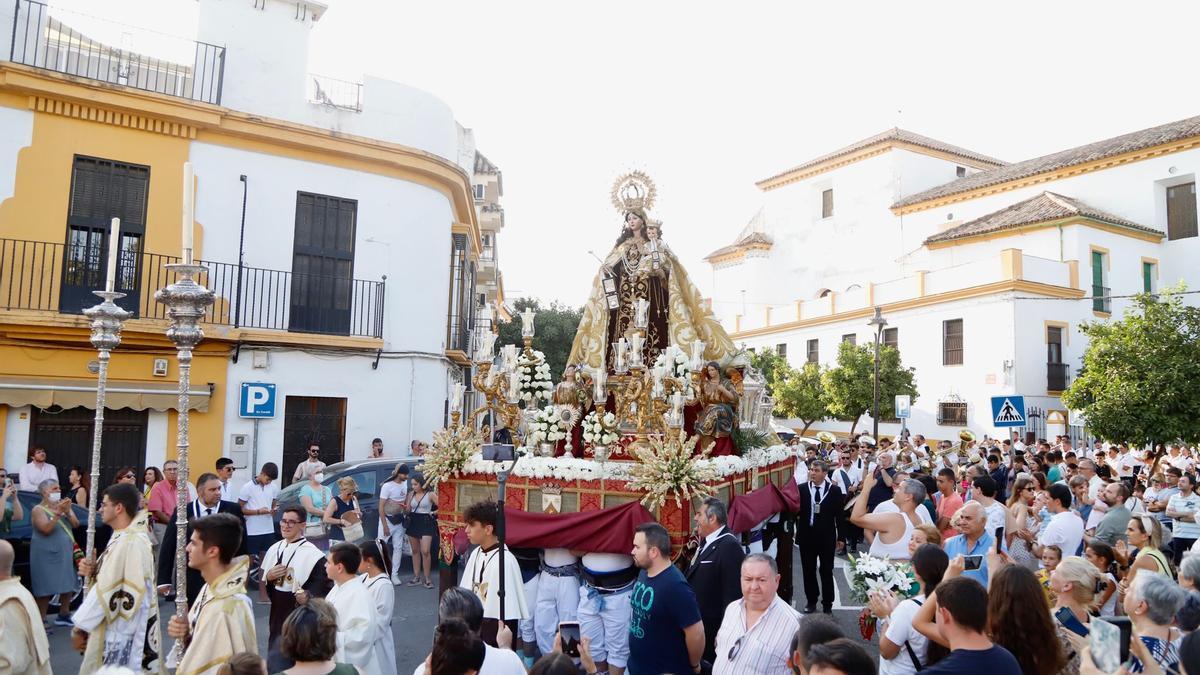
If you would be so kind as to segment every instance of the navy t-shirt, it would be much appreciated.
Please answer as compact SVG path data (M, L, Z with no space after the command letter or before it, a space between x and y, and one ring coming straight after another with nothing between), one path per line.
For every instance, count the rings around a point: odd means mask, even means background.
M641 571L632 591L631 603L632 615L630 624L628 674L633 675L659 675L665 673L688 675L693 672L685 640L683 629L701 621L698 605L693 591L677 567L671 566L651 578L645 570Z
M982 672L991 675L1021 675L1021 669L1015 657L1003 647L994 644L991 648L984 650L954 650L947 656L933 665L920 671L926 675L949 674L964 674L977 675Z

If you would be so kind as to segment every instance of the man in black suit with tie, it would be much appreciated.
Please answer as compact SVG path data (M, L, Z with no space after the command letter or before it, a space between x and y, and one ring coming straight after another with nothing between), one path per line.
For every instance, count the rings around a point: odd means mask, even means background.
M238 503L220 500L222 483L219 477L212 473L204 473L196 480L198 498L188 503L187 524L186 536L190 539L192 531L192 523L197 519L218 513L230 513L238 518L242 526L242 538L238 547L237 556L246 554L245 527L244 515ZM177 519L177 509L169 521L164 539L160 546L158 577L159 591L164 595L170 595L174 592L175 574ZM193 604L200 590L205 583L199 571L187 567L187 599L189 607Z
M695 516L696 529L702 540L693 562L688 568L685 575L694 592L698 602L705 633L705 648L703 659L714 663L716 638L728 604L742 597L741 586L741 566L745 554L738 537L727 529L727 507L719 498L711 497L705 500Z
M839 486L828 478L828 468L825 462L817 460L809 464L808 481L799 487L800 507L797 517L796 538L799 546L805 586L806 606L804 613L809 614L816 611L818 594L822 602L824 613L831 614L835 590L833 579L833 565L837 528L837 519L843 508L843 494ZM818 566L820 574L820 589L818 589Z

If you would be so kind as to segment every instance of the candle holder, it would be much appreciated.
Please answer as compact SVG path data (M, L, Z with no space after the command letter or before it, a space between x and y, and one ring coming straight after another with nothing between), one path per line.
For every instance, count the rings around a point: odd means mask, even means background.
M182 487L178 490L176 509L177 519L175 573L176 610L179 617L186 618L187 612L186 579L186 545L188 490L189 470L188 455L189 445L190 371L194 348L205 336L199 324L207 308L214 300L214 293L195 281L195 277L206 270L204 266L186 263L166 264L167 270L176 274L176 281L155 294L156 301L166 305L170 325L165 333L176 347L179 367L177 433L178 484ZM184 644L180 640L175 646L178 656L182 656Z
M90 475L92 488L88 492L88 514L86 536L85 557L94 560L95 526L100 479L99 470L109 361L112 352L120 343L123 322L131 317L131 313L116 305L114 301L126 297L124 293L109 291L92 291L95 295L102 299L101 303L84 310L84 315L91 319L91 345L98 350L98 366L95 413ZM93 579L87 578L84 585L85 593Z

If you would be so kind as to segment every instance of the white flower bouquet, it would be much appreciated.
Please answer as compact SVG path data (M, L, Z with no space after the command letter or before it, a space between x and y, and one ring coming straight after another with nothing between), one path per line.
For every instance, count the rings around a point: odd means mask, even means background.
M662 438L651 436L648 447L635 449L634 454L639 461L630 467L629 487L636 491L646 491L641 503L651 510L657 509L670 499L678 506L695 498L703 499L711 495L712 491L708 484L718 478L718 473L712 462L707 461L710 448L705 448L697 459L692 458L699 437L684 438L684 431L679 437L669 434Z
M529 437L533 444L548 443L553 443L566 438L566 432L562 427L554 406L547 406L537 412L529 424Z
M614 414L610 412L604 412L602 416L597 414L597 411L592 411L584 419L582 425L582 434L584 441L594 446L609 446L619 441L620 435L617 431L617 420Z
M516 374L520 382L520 400L524 401L526 409L538 406L543 401L550 401L553 387L549 365L543 352L535 350L532 353L532 358L528 358L523 354L518 357Z
M428 489L435 489L439 482L460 475L471 461L473 456L478 454L483 441L478 431L469 426L460 426L452 429L446 429L433 432L433 444L425 455L421 470L428 481Z
M690 360L681 350L668 348L660 353L653 364L654 369L669 365L669 372L671 377L688 378L691 372Z
M908 566L904 563L891 561L888 557L880 558L864 554L864 555L849 557L849 564L851 571L851 599L859 603L866 604L873 593L886 592L896 593L901 597L909 597L913 581L908 572Z

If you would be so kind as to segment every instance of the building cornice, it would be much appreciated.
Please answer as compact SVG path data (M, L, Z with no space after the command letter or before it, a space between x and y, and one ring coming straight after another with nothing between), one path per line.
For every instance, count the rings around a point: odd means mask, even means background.
M474 242L480 241L470 176L450 160L412 147L232 110L227 108L57 73L10 62L0 62L0 94L24 94L29 109L102 123L307 160L393 177L424 185L443 193L453 206L455 221L470 226ZM12 100L3 96L0 103Z
M1165 235L1161 233L1156 233L1124 227L1087 217L1074 216L1069 218L1044 221L996 231L964 236L949 240L925 243L926 249L933 250L949 248L962 244L972 244L1026 234L1032 231L1079 225L1138 240L1155 243L1161 242Z
M892 212L897 215L904 215L1032 186L1107 169L1122 165L1154 158L1200 147L1200 136L1195 136L1168 143L1108 157L1093 161L1064 167L1059 169L965 191L933 198L923 201L892 208Z
M756 182L755 185L764 191L768 191L807 179L840 168L849 164L880 155L895 149L901 149L948 161L982 170L994 168L994 164L985 163L955 154L928 148L900 140L888 140L808 166L787 172Z
M924 296L879 305L884 313L889 313L936 305L966 299L1009 292L1022 292L1048 297L1070 299L1083 298L1085 294L1084 290L1019 279L1007 279L1001 281ZM874 312L873 306L866 307L769 326L730 333L732 339L743 339L771 335L844 321L870 318Z

